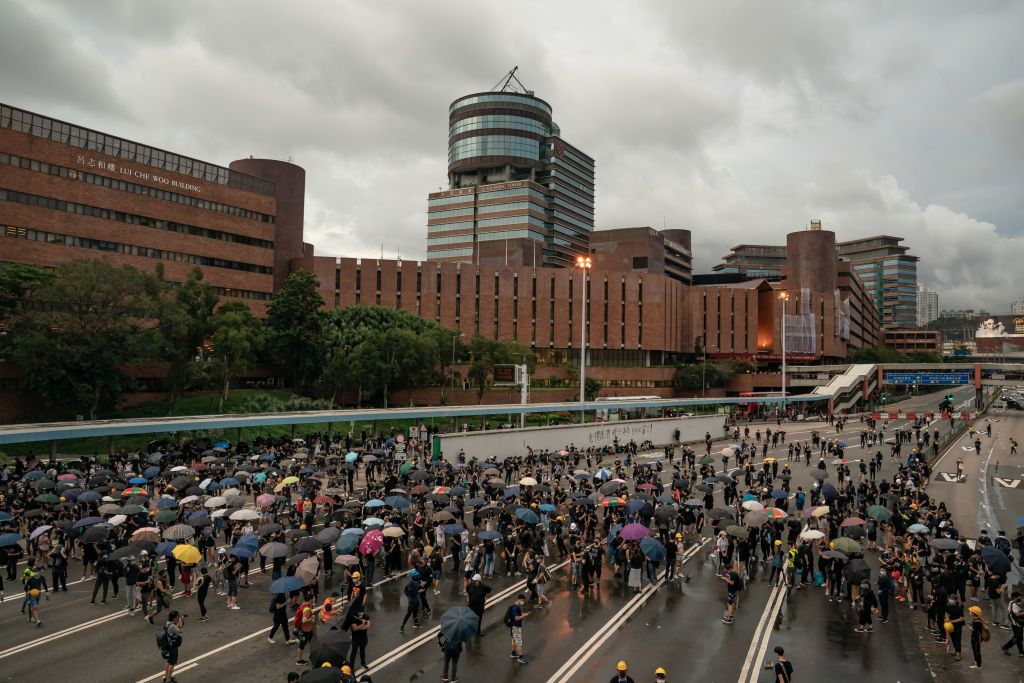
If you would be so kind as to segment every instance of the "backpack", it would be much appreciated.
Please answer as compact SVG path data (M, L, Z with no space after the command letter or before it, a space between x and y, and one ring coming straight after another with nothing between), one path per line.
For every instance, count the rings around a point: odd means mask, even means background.
M996 548L1008 556L1010 555L1011 551L1011 545L1008 539L1004 536L1000 536L995 539L994 544L995 548Z
M170 646L168 634L166 626L157 629L155 637L158 648L162 651L168 650Z
M512 628L514 624L513 611L513 605L509 605L503 617L503 622L506 627Z
M303 623L303 614L306 607L304 604L299 607L293 619L293 627L298 630L301 630Z
M991 633L989 628L986 622L982 621L981 624L980 637L982 642L988 642L991 637Z

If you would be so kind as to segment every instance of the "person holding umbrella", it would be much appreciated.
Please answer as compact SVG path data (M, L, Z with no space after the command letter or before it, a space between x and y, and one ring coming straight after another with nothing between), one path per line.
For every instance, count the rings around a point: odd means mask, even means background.
M473 611L478 617L476 636L482 636L482 619L485 609L486 597L493 589L488 585L482 584L482 578L480 574L474 574L467 588L467 601L469 609Z

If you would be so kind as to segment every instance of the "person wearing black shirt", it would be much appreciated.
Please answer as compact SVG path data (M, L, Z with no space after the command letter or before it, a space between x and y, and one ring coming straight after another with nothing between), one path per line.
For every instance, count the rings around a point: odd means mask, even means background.
M957 593L950 593L946 605L946 621L953 623L953 631L949 636L955 652L955 657L958 662L961 658L962 642L962 633L965 622L964 609L958 598Z
M491 587L480 582L482 578L480 574L474 574L466 590L468 607L479 617L477 632L477 636L482 635L482 619L485 609L486 595L492 591Z
M774 673L775 679L774 683L791 683L791 678L793 671L793 666L784 656L784 650L781 646L777 646L773 649L776 656L776 661L774 665Z
M867 632L869 633L873 631L872 618L872 610L878 606L877 599L868 581L861 582L861 593L858 599L859 625L855 630L858 632Z
M348 659L355 668L357 654L363 668L367 668L366 657L366 648L368 644L368 631L371 626L371 621L362 602L350 606L342 628L350 630L352 640Z
M96 570L97 572L92 593L91 604L95 605L96 597L99 590L102 586L102 603L106 604L110 582L113 576L113 562L108 555L104 554L96 561Z

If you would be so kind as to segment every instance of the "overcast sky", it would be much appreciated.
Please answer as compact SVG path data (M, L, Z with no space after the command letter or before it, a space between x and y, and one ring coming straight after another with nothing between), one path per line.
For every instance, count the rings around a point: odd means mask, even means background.
M813 2L750 0L743 2L448 2L443 0L336 2L69 0L13 0L0 5L0 101L221 164L247 155L292 159L307 170L306 237L321 255L378 256L424 257L426 195L446 183L447 105L459 95L489 89L515 64L524 83L552 105L564 137L597 161L597 228L644 225L691 228L698 272L707 272L732 245L743 242L783 243L785 233L818 218L842 240L882 233L902 236L921 259L919 280L940 292L940 307L981 307L1005 312L1011 299L1024 297L1024 162L1024 2Z

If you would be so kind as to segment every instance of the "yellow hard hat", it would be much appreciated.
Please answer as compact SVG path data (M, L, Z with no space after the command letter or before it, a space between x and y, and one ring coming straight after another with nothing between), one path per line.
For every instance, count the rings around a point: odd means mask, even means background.
M301 524L299 528L301 529L299 530L306 530L307 527L306 524Z
M974 605L969 608L969 612L973 615L977 617L982 617L982 609L978 605Z
M332 668L333 665L328 661L325 661L321 666L321 668Z
M782 541L780 540L775 540L774 543L775 546L780 546L782 545Z
M350 666L348 665L343 665L341 668L341 673L344 675L350 675L352 674L352 670Z
M628 667L625 661L626 660L619 660L617 664L616 670L619 671L626 671Z
M953 633L955 629L954 625L951 621L946 621L944 624L944 628L947 633Z
M355 579L361 578L361 573L357 571L356 572L352 572L351 576L354 580Z
M664 676L668 676L666 670L662 667L658 667L655 671L654 673L656 676L660 675Z

